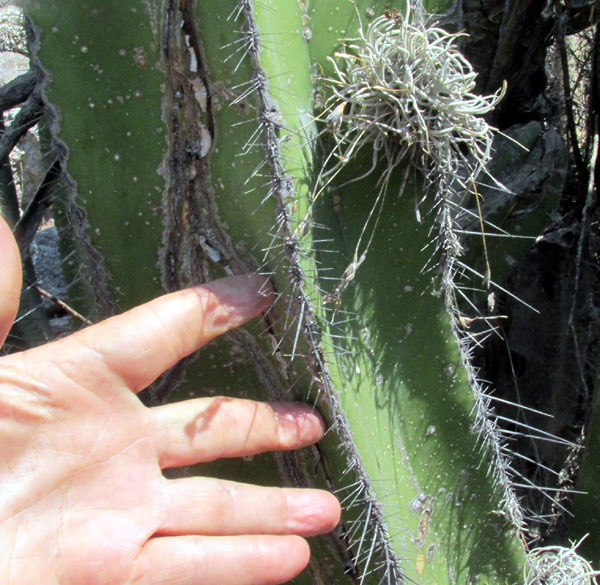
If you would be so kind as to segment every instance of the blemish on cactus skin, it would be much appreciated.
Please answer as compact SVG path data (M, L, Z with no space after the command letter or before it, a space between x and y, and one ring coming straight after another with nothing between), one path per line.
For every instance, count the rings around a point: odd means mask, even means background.
M446 376L451 377L455 374L456 370L456 368L453 364L449 364L444 368L444 372Z
M147 56L144 48L140 47L136 47L134 50L134 60L137 65L141 68L146 68L148 64L147 60Z
M200 147L199 152L200 158L205 158L209 152L212 146L212 137L210 131L203 124L198 124L200 133Z

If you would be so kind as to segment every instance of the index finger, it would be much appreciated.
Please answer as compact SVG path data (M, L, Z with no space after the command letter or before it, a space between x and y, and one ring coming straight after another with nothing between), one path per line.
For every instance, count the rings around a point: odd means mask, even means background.
M106 374L117 375L133 392L139 392L150 384L163 372L219 335L246 322L266 310L273 300L273 294L266 277L252 274L224 278L162 296L119 315L82 330L68 337L32 351L49 350L57 344L63 344L58 355L63 355L72 363L77 363L85 370L85 360L94 365L100 360L107 369ZM57 348L53 349L53 362L57 360Z

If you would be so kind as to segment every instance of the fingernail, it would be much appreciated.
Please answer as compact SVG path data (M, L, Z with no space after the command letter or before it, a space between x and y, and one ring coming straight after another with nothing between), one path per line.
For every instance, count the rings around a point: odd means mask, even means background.
M240 324L256 316L268 308L274 302L274 294L268 278L264 275L254 274L247 274L236 276L228 277L209 282L201 286L212 292L218 299L221 304L230 306L234 311L233 319Z
M321 416L310 406L306 404L290 402L279 402L271 404L278 426L278 432L282 448L296 448L314 443L321 439L325 431L325 424Z
M288 508L288 529L306 536L310 536L325 533L334 529L339 523L341 512L339 501L329 492L313 489L285 489Z

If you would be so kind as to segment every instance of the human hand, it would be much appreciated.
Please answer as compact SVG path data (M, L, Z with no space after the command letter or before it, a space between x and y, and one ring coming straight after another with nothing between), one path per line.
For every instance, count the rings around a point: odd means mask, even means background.
M323 421L305 405L270 404L227 398L203 398L147 409L135 395L166 369L219 334L258 315L272 300L256 293L263 282L257 277L235 277L167 295L56 342L0 359L0 581L9 585L262 585L284 582L294 577L309 561L307 536L331 530L339 522L339 504L331 494L317 490L266 488L200 477L167 480L160 470L224 457L243 456L270 450L297 448L319 440L323 432ZM4 340L16 311L21 281L18 252L7 225L0 219L0 344Z

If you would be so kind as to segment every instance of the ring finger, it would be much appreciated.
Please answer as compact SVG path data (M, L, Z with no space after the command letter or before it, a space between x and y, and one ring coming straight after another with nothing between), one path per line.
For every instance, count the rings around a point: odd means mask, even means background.
M187 478L167 481L167 506L163 513L164 522L156 534L169 536L191 534L214 535L271 534L278 535L294 534L306 537L330 531L338 524L340 511L338 501L333 495L325 491L313 489L270 488L209 478Z

